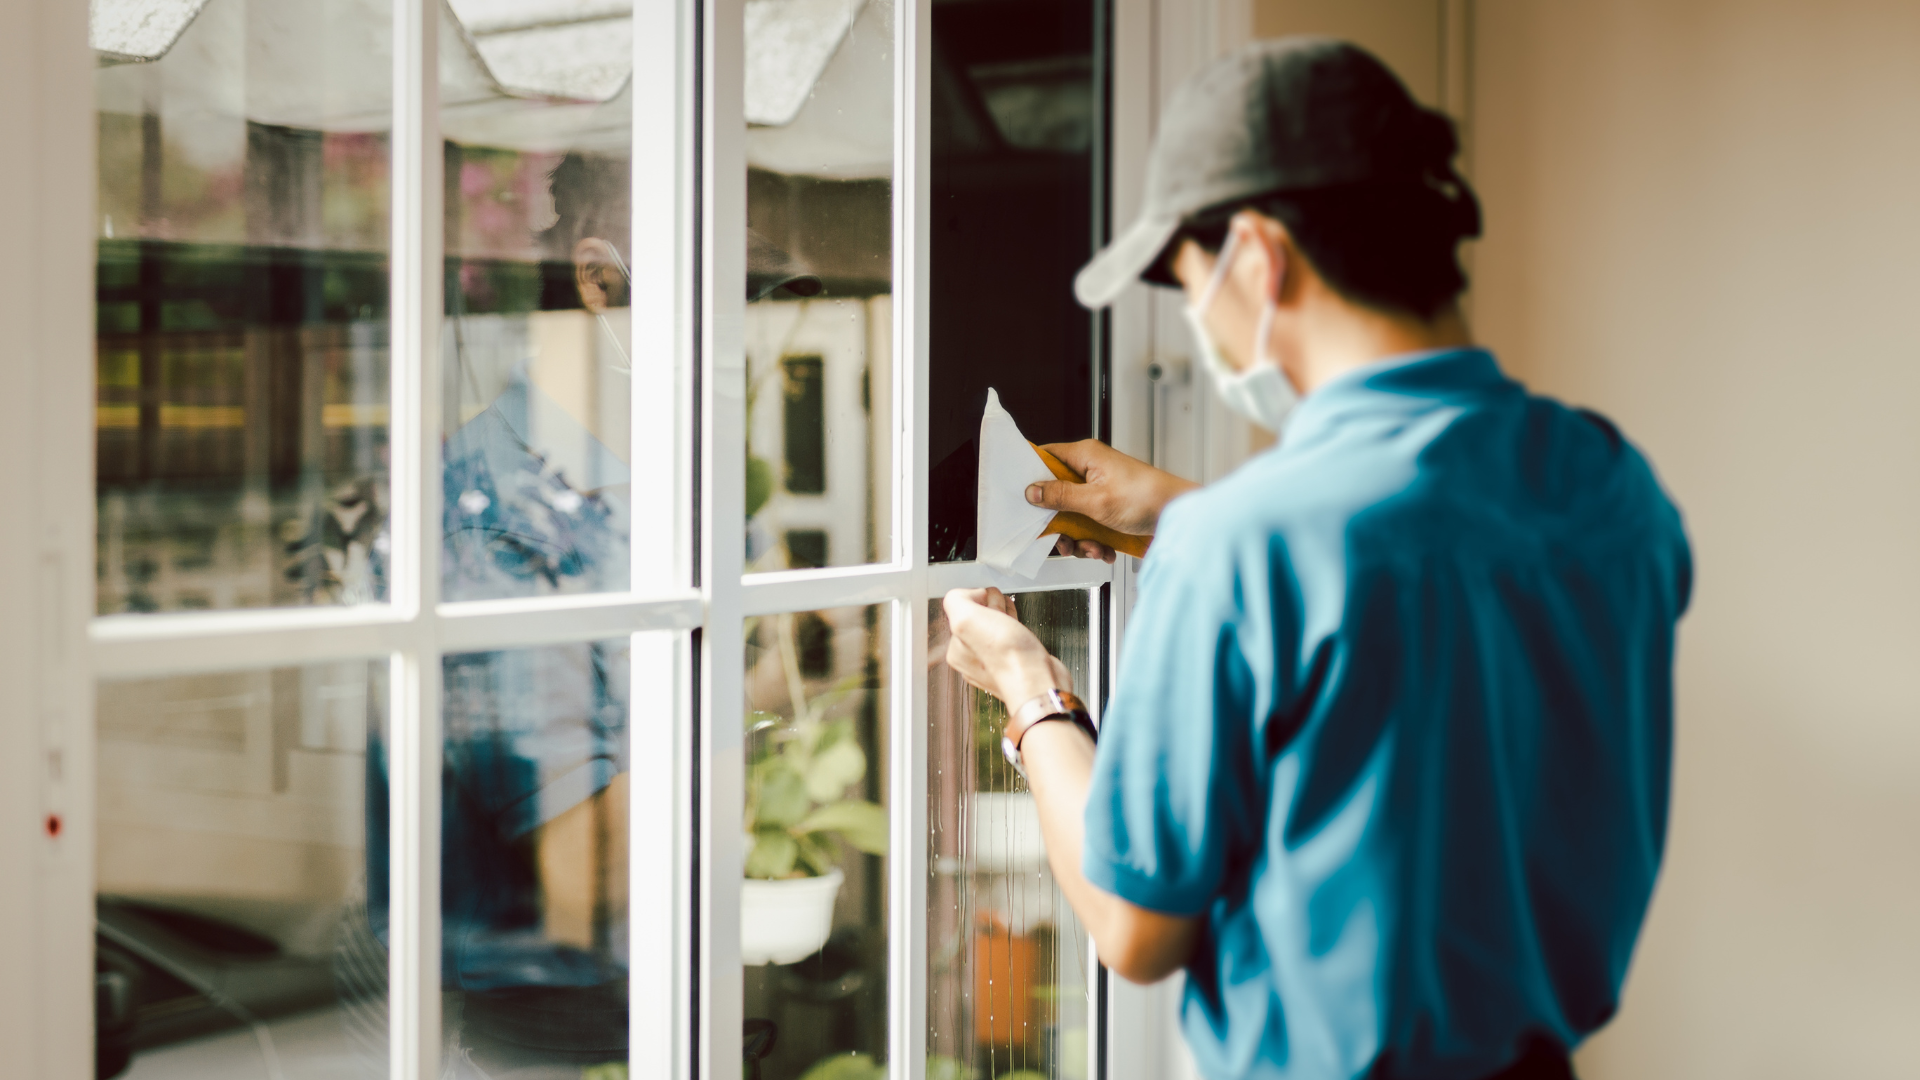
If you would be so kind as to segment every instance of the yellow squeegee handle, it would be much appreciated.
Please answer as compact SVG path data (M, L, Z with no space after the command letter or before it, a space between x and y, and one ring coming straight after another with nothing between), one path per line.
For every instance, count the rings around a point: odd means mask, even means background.
M1063 511L1056 514L1042 533L1056 532L1071 539L1096 541L1116 551L1144 558L1151 543L1151 537L1122 533L1099 523L1081 514ZM1077 484L1086 482L1082 476L1040 446L1030 443L1057 479Z

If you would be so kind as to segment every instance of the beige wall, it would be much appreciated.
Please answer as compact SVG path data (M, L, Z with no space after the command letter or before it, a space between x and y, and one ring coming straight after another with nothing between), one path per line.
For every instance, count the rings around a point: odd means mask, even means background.
M1414 95L1429 105L1440 105L1443 91L1445 0L1254 0L1251 13L1254 38L1267 38L1304 34L1327 35L1355 42L1376 54L1396 72Z
M1650 455L1685 511L1696 552L1699 588L1682 633L1675 798L1668 861L1619 1019L1582 1054L1588 1080L1920 1077L1920 320L1920 3L1480 0L1474 42L1476 173L1489 228L1477 254L1475 316L1483 338L1537 388L1609 412Z

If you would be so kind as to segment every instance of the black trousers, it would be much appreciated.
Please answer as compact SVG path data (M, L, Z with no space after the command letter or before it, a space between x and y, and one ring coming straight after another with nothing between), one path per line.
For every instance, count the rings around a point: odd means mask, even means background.
M1484 1078L1484 1080L1577 1080L1566 1051L1550 1041L1536 1039L1531 1041L1519 1059L1503 1069ZM1402 1074L1396 1072L1389 1060L1377 1062L1368 1080L1397 1080Z

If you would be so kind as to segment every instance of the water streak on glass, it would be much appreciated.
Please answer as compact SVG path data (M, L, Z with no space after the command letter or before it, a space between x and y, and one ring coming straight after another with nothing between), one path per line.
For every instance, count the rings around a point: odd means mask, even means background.
M442 984L445 994L443 1067L458 1077L577 1076L592 1070L624 1069L628 1056L627 928L630 639L446 656L443 661ZM385 795L384 770L375 791Z
M1089 957L1086 934L1053 880L1031 791L1003 756L998 738L1006 719L1005 706L968 685L943 662L947 627L938 601L930 608L928 835L928 1077L943 1080L1084 1080L1089 1074ZM1078 688L1089 681L1089 594L1083 591L1025 593L1015 599L1019 617L1068 668Z
M387 696L386 661L361 661L102 683L97 696L99 747L96 968L98 1076L129 1075L137 1080L250 1080L310 1076L384 1077L387 1063L386 974L384 862L371 874L371 856L385 857L386 807L368 798L368 769L383 739Z
M863 564L890 558L893 484L891 286L893 0L747 0L745 15L745 93L748 225L745 345L748 362L746 510L748 572Z
M386 0L315 4L286 0L212 0L203 6L167 0L95 4L97 143L97 611L104 613L368 603L386 599L387 513L390 14Z
M746 1076L769 1080L880 1080L887 1075L887 966L888 720L886 706L887 607L873 606L770 616L749 620L746 630L747 780L743 822L747 849L741 899Z
M451 7L477 51L444 58L441 70L445 167L446 316L443 331L443 599L454 601L627 590L631 522L636 507L656 513L672 497L671 468L629 461L632 374L629 273L631 262L631 4L546 0L454 0Z

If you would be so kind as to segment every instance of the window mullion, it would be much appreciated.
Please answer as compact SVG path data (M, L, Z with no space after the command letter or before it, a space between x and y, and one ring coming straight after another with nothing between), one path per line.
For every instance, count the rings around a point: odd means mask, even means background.
M928 476L931 142L932 0L910 0L896 7L894 94L894 316L893 320L894 418L895 499L897 560L909 569L910 590L894 611L891 791L892 845L889 926L889 1061L895 1075L919 1075L926 1059L927 917L927 790L929 522Z
M700 717L698 873L700 1020L695 1051L698 1075L709 1080L738 1080L742 1073L743 974L741 960L740 904L745 853L741 835L745 790L743 597L747 366L744 343L746 265L745 52L743 0L695 0L701 7L700 71L699 296L701 380L700 569L709 609L700 651L703 713Z
M439 909L440 663L435 631L439 576L439 347L443 283L443 152L439 130L438 44L441 5L427 0L395 0L393 7L393 89L390 350L392 362L391 600L400 616L418 627L407 650L393 655L388 763L391 788L389 1012L391 1075L397 1080L432 1080L440 1070L440 928Z
M630 381L630 460L656 478L651 500L658 524L632 528L630 581L636 590L671 590L692 586L693 503L691 465L699 448L690 446L698 343L697 278L698 143L696 6L690 3L635 4L633 18L631 286L634 376ZM686 635L635 635L630 655L631 800L629 807L629 1073L634 1076L687 1079L694 1071L695 978L693 852L698 850L692 816L694 723ZM694 594L692 626L704 618L704 597Z

